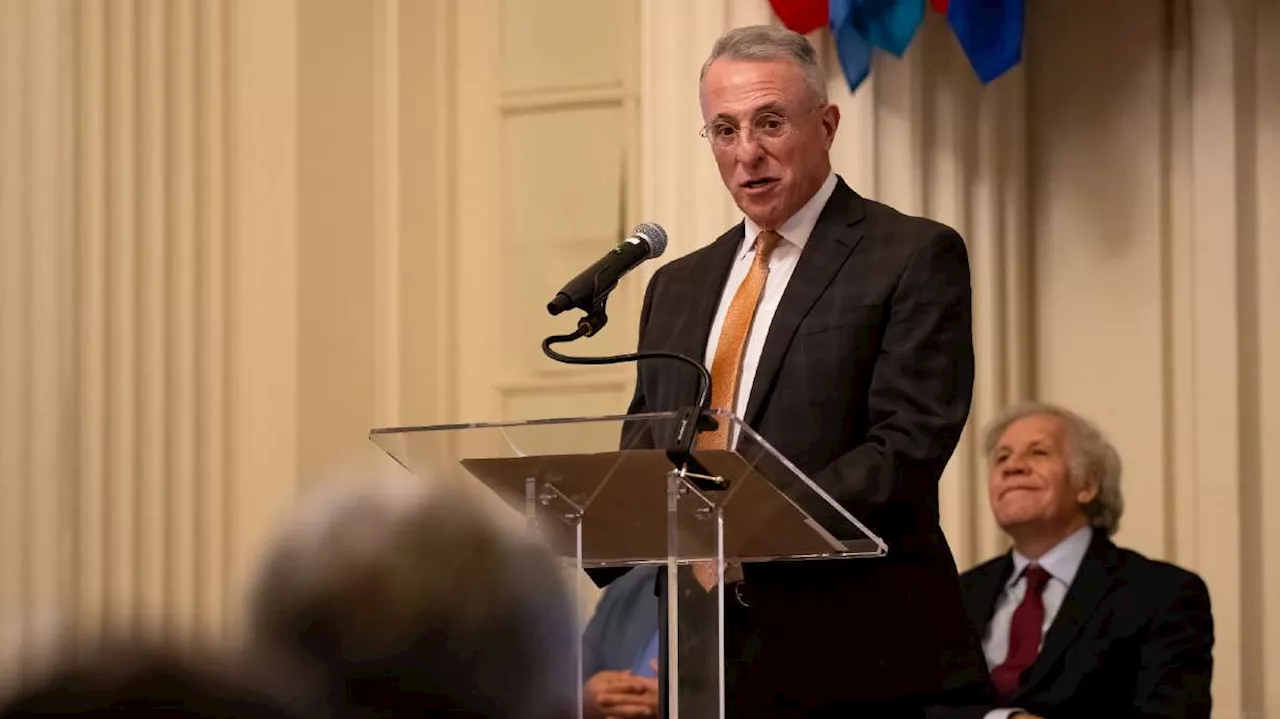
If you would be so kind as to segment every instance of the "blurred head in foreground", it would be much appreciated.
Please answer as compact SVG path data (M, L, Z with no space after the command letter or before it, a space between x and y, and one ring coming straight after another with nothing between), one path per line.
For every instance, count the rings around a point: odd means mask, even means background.
M266 692L271 684L270 676L254 675L220 657L179 653L170 649L140 643L111 641L81 658L54 663L49 671L20 689L0 705L1 719L23 719L74 715L83 719L134 719L190 717L237 719L294 719L300 715L290 713Z
M338 484L307 498L268 552L249 604L253 647L298 672L306 694L335 713L385 717L473 716L491 719L545 719L567 715L573 706L574 673L571 649L577 637L573 611L555 559L533 538L500 524L473 500L414 478Z

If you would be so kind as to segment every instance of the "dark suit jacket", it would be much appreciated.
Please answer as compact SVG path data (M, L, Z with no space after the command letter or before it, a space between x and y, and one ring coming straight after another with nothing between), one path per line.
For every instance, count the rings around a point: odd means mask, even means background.
M1207 586L1197 575L1172 565L1147 558L1136 552L1116 547L1103 531L1095 531L1090 547L1034 662L1011 705L1047 718L1087 717L1208 719L1211 712L1210 686L1212 671L1213 623ZM1013 561L1008 553L967 571L962 578L967 614L983 636L995 610L995 604L1012 571ZM931 719L980 719L992 705L932 709Z
M582 661L584 681L600 671L608 670L621 671L631 669L639 653L647 647L658 627L658 599L655 591L658 569L654 567L639 567L612 582L603 593L584 632Z
M952 229L860 197L841 180L814 227L769 327L744 420L888 543L888 557L864 560L752 564L745 568L753 628L760 649L736 680L735 698L768 711L805 715L853 701L884 701L986 683L980 648L964 617L955 563L938 523L938 480L955 447L969 411L973 378L970 277L965 243ZM740 223L709 245L658 269L647 288L640 323L640 349L674 351L702 360L711 325L744 230ZM667 360L641 361L631 412L666 411L693 404L698 376L690 368ZM673 437L648 425L622 440L629 447L666 447Z

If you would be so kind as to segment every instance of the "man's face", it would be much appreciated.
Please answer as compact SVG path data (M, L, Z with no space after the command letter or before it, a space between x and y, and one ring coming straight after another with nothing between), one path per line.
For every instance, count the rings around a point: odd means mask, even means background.
M1069 450L1065 428L1057 417L1050 415L1030 415L1009 425L1002 434L990 458L989 501L996 521L1006 531L1031 528L1060 531L1086 519L1082 508L1097 494L1097 488L1091 483L1079 490L1074 488L1069 471Z
M830 173L828 153L839 121L838 107L818 103L809 90L800 64L789 60L743 61L721 58L713 62L703 78L700 95L703 117L722 180L742 212L764 229L777 229L809 200ZM716 139L714 128L737 128L734 141L727 144ZM786 130L776 137L756 129L777 127L778 118Z

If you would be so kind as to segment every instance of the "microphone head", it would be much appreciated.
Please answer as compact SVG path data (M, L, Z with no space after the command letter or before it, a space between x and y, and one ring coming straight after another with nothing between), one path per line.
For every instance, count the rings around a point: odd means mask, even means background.
M644 238L648 242L650 249L648 259L658 258L665 250L668 242L668 238L664 229L659 225L655 223L644 222L637 225L633 231L633 236Z

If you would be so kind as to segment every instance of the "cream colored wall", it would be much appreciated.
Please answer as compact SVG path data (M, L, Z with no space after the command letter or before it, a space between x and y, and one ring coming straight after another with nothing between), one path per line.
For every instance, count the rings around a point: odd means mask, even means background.
M0 479L0 638L6 666L34 667L45 627L155 629L178 635L220 635L235 628L238 597L261 544L302 483L396 468L365 436L374 426L618 410L630 394L630 372L559 367L541 356L536 341L573 320L552 321L541 309L563 281L615 243L636 222L639 191L636 4L629 2L272 0L0 0ZM636 278L619 288L610 306L614 319L592 350L621 351L633 343L642 284Z
M0 494L0 623L18 643L5 658L27 657L48 620L87 628L155 619L177 634L220 633L234 625L235 596L265 534L302 482L351 466L389 466L364 436L375 425L621 410L632 383L627 370L562 368L540 357L535 340L561 326L539 309L560 284L641 218L663 223L672 238L665 262L708 241L737 219L698 131L696 71L715 37L730 26L771 20L766 0L569 1L298 0L0 0ZM828 86L845 115L834 153L837 169L864 194L955 224L967 236L974 268L978 376L972 425L976 428L1007 403L1032 396L1064 402L1100 420L1125 456L1128 509L1121 542L1199 570L1211 584L1219 630L1216 717L1280 705L1264 678L1280 668L1280 617L1265 600L1280 590L1279 540L1267 518L1280 511L1280 381L1280 298L1269 278L1279 276L1280 163L1279 49L1261 39L1280 34L1276 3L1223 0L1041 1L1031 11L1025 65L987 88L979 87L947 28L933 15L904 61L879 57L871 79L852 97L836 72ZM1003 539L987 517L977 432L967 433L942 485L944 524L963 566L1003 550ZM590 351L628 349L649 263L614 295L611 324ZM813 36L830 63L829 40Z
M270 475L288 456L266 459L253 423L272 423L274 401L289 397L288 385L261 386L270 376L246 374L259 357L243 352L246 340L261 339L257 352L281 351L273 360L285 362L292 356L267 329L291 300L248 313L246 303L274 301L289 277L274 273L269 288L249 268L264 256L248 235L249 226L277 228L279 215L249 211L240 194L260 180L273 181L284 153L270 148L256 157L257 177L241 184L237 170L251 141L236 112L256 87L234 85L238 19L224 3L83 3L5 0L0 9L0 257L3 320L0 324L0 509L0 608L7 651L28 657L47 628L160 626L179 635L216 632L229 612L226 588L245 549L235 529L278 492L244 483L243 463L264 458L255 468Z
M1226 716L1240 708L1280 710L1275 674L1280 668L1280 616L1265 603L1280 590L1280 538L1266 518L1280 509L1280 387L1277 383L1280 295L1271 281L1280 269L1280 228L1269 202L1280 179L1276 72L1280 58L1268 40L1280 31L1275 2L1197 2L1184 5L1153 1L1123 5L1091 1L1033 23L1028 77L1036 302L1036 393L1045 398L1069 403L1106 424L1127 463L1125 490L1129 505L1120 539L1152 555L1169 558L1200 572L1212 588L1220 647L1215 692ZM1099 31L1089 16L1110 16L1097 51L1082 55L1073 50Z
M420 261L440 246L418 239L436 233L447 214L428 201L400 210L395 192L436 193L443 139L433 118L446 103L398 102L400 71L428 79L421 89L433 101L435 60L416 45L394 54L372 52L388 29L421 37L449 33L433 6L372 3L355 12L351 3L133 0L97 4L64 0L5 0L0 5L1 226L4 322L0 327L0 479L3 483L0 604L6 650L29 658L47 623L83 630L153 628L180 635L218 635L232 626L242 582L266 533L302 481L344 466L382 460L365 438L368 428L406 412L437 413L451 401L442 373L448 359L437 341L447 324L435 311L438 266ZM389 132L388 111L414 121L406 133Z
M567 315L551 318L543 308L563 284L627 235L639 219L637 5L630 0L602 3L595 0L470 0L457 6L459 55L457 172L456 199L458 288L456 361L460 419L525 418L619 412L630 397L634 369L626 366L580 367L555 364L543 356L539 345L545 336L573 331L576 320ZM561 349L569 354L610 354L629 351L634 345L643 286L639 277L628 277L609 298L609 325L592 340Z

